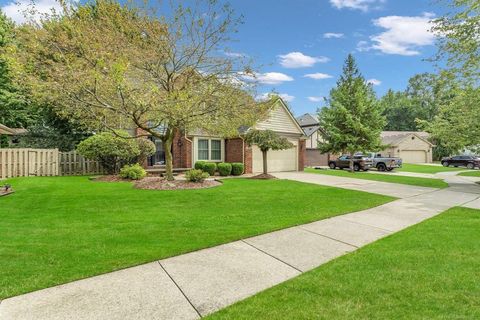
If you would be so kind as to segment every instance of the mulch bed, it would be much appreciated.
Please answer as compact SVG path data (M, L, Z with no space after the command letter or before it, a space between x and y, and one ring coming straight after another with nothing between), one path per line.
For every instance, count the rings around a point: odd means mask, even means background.
M194 189L198 189L215 187L221 185L221 182L214 180L206 180L201 183L190 182L185 180L181 180L167 181L166 179L159 177L147 177L143 179L135 182L135 188L141 189L156 190L171 190Z
M114 175L107 175L93 178L94 181L109 182L133 182L135 188L139 189L154 190L171 190L194 189L198 189L215 187L221 185L222 183L216 180L206 180L202 183L198 183L190 182L185 180L181 180L167 181L165 178L156 176L148 176L140 180L136 181L126 180Z
M259 179L264 180L273 179L277 179L277 178L269 174L262 174L264 173L257 175L250 178L251 179Z

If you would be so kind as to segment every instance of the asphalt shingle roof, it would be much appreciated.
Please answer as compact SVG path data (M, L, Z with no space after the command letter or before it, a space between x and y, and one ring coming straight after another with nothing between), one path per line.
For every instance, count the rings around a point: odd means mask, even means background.
M308 126L318 125L319 123L317 117L309 113L307 113L297 118L296 118L298 122L301 127Z

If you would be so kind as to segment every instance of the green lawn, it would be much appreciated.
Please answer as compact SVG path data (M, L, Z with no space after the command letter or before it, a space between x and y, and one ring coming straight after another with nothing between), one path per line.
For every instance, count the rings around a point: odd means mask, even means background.
M399 171L422 173L433 174L441 172L453 171L466 170L466 168L445 167L441 166L430 165L412 164L404 164L403 163L402 168L396 169L394 170Z
M87 177L53 177L49 178L26 178L9 180L17 193L0 199L0 299L38 289L147 262L268 232L274 230L380 205L394 198L383 196L284 180L267 181L244 179L227 179L221 187L199 190L169 191L137 190L129 183L90 182Z
M480 170L474 170L467 172L459 173L459 176L465 176L476 177L480 177Z
M461 208L454 208L441 215L369 245L355 252L342 257L289 281L279 285L212 315L209 319L462 319L480 319L480 210Z
M364 172L358 172L352 173L347 170L338 170L340 169L332 170L330 169L320 170L309 168L305 169L306 172L321 174L353 178L377 181L386 182L419 186L437 188L444 188L449 187L447 183L440 179L424 178L412 177L393 175L383 174L379 174Z

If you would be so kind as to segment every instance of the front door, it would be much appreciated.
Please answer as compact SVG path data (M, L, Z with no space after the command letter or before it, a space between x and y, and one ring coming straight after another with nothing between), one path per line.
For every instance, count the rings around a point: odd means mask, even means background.
M154 143L156 147L156 151L155 154L148 158L148 166L161 165L165 165L165 153L163 145L163 143L160 139L153 137L149 137L150 140Z

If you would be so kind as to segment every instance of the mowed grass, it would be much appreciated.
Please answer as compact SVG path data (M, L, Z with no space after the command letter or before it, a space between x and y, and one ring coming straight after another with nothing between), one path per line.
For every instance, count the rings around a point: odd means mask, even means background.
M463 168L457 167L459 168L451 167L447 167L431 165L411 164L404 163L401 168L394 170L399 171L422 173L433 174L441 172L456 171L464 170L467 168Z
M480 177L480 170L471 170L473 171L459 173L458 175L461 176L478 177Z
M215 188L198 190L168 191L137 190L129 183L90 182L88 177L40 177L9 180L16 192L12 195L0 198L0 299L59 284L155 260L260 234L349 212L361 210L391 201L391 197L283 180L264 181L247 179L227 179L223 185Z
M369 245L355 252L332 261L327 264L212 315L209 319L387 319L480 319L480 210L461 208L454 208L441 215Z
M444 188L449 187L447 183L440 179L412 177L393 175L364 172L357 172L351 173L350 171L337 169L336 170L326 169L319 170L310 168L308 168L304 171L311 173L344 177L376 181L403 184L417 186L436 188Z

